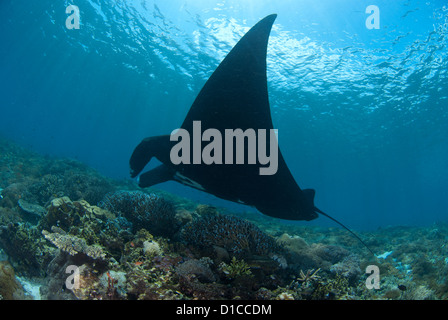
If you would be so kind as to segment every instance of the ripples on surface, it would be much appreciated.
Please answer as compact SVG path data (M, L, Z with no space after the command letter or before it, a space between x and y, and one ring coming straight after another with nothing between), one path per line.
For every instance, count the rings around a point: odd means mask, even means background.
M268 70L271 103L274 111L274 120L289 117L300 119L299 126L325 126L326 137L342 135L364 140L363 136L377 136L382 139L398 128L412 127L413 132L432 126L436 129L446 120L447 113L443 106L447 98L447 57L446 53L447 9L443 7L433 10L433 30L422 34L392 25L371 43L361 43L357 36L340 29L339 38L336 42L324 41L297 31L283 29L280 18L274 27L269 47ZM248 30L251 24L221 14L207 18L190 13L186 7L177 21L171 21L155 4L148 2L114 1L115 5L104 5L103 1L90 0L90 8L83 4L83 29L88 30L83 39L73 39L73 44L80 45L88 51L94 51L106 58L112 54L117 62L146 76L153 87L164 87L168 94L175 94L177 85L188 88L192 97L196 94L219 62L244 33ZM410 19L413 13L411 9L402 14L401 20ZM214 9L222 10L222 4L218 3Z

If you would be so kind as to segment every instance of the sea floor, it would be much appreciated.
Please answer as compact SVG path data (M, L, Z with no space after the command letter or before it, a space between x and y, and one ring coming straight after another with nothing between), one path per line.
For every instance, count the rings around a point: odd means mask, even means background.
M307 300L362 300L369 299L392 300L428 300L448 298L448 224L437 224L423 228L398 226L357 233L376 254L375 257L356 239L343 229L291 225L259 214L235 212L198 203L155 189L142 190L132 181L116 181L103 176L78 161L44 157L0 138L0 299L108 299L143 299L174 300L208 299Z

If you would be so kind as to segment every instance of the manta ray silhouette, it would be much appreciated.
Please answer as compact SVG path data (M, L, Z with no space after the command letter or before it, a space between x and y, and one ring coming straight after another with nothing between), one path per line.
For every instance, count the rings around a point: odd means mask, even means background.
M130 159L131 176L136 177L154 156L163 164L139 176L139 186L143 188L166 181L173 180L209 193L221 198L255 207L264 214L277 218L291 220L311 220L317 218L319 213L328 217L350 232L365 245L359 237L342 224L315 207L314 202L315 191L311 189L300 189L286 164L280 151L278 149L277 172L271 175L259 175L260 164L182 164L173 164L170 158L170 152L174 145L169 135L145 138L135 149ZM194 121L201 121L201 130L216 129L223 133L226 129L264 129L268 131L273 129L267 87L266 60L268 40L272 26L277 15L273 14L264 18L248 31L227 55L205 84L192 105L181 127L192 134Z

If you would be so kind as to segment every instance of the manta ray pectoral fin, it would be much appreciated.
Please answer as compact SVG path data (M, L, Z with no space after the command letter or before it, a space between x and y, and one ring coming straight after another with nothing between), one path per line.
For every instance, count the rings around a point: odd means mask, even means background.
M314 203L315 191L314 189L304 189L302 190L306 198L313 207L314 207Z
M155 157L164 164L165 157L169 157L170 143L170 135L159 136L151 137L143 139L141 143L135 148L132 155L130 159L130 173L132 178L136 177L144 168L153 157Z
M172 180L175 173L174 170L167 166L163 164L161 164L155 168L144 173L139 177L139 186L143 188L149 187L153 185L171 180Z

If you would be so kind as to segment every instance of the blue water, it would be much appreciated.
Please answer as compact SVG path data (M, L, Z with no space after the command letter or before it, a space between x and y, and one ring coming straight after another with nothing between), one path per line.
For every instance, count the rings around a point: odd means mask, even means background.
M448 57L447 53L448 9L445 1L327 0L323 1L211 0L132 0L72 0L1 0L0 7L0 134L43 154L75 158L114 178L128 178L128 160L134 148L143 137L169 133L180 126L199 90L226 54L245 32L265 15L278 13L270 39L268 51L268 85L274 125L279 131L280 148L300 187L316 189L316 206L354 229L371 229L392 225L409 225L424 226L448 219ZM164 183L157 187L203 202L222 205L230 204L214 197L174 183ZM80 7L80 30L66 28L66 7L71 4ZM365 22L369 15L364 12L371 3L380 8L380 29L367 29ZM335 224L323 217L307 224L330 226ZM234 207L240 210L252 210L246 207Z

